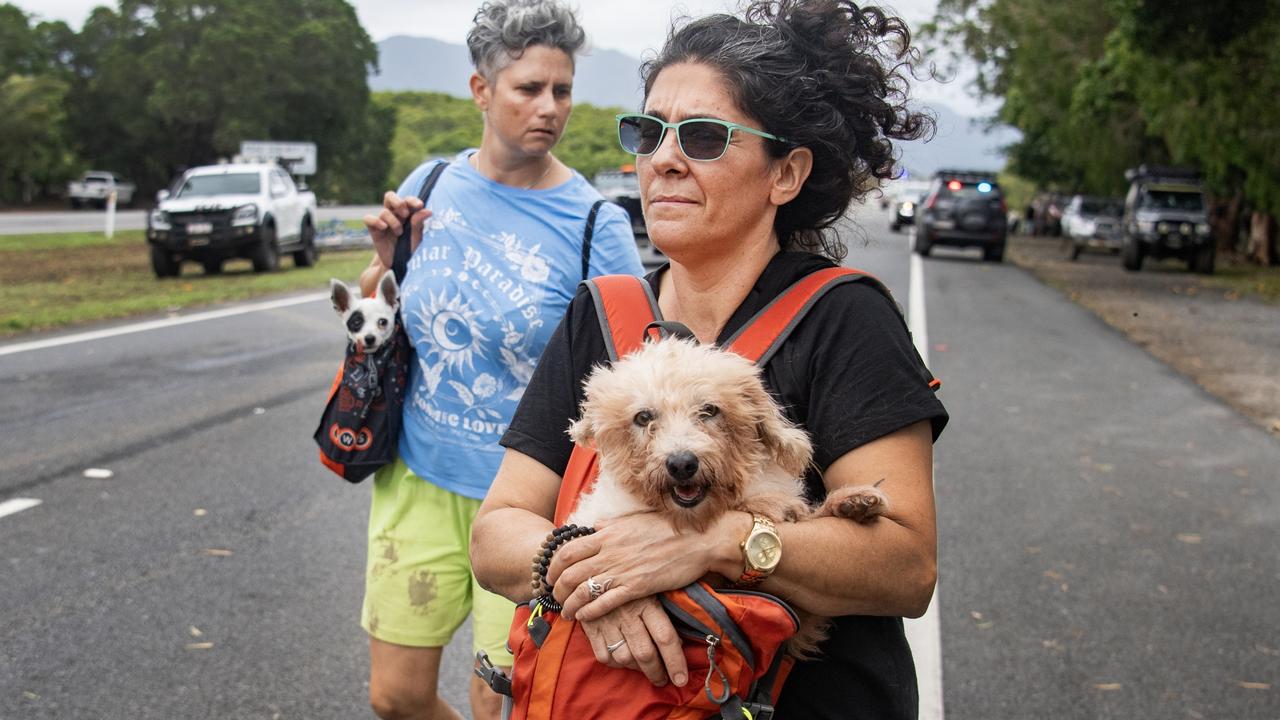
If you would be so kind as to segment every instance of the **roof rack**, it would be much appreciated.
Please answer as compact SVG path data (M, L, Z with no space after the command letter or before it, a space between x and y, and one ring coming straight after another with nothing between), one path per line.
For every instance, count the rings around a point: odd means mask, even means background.
M976 181L985 181L994 182L999 174L995 171L966 169L939 169L935 171L935 176L941 178Z
M1130 168L1125 171L1125 179L1131 182L1138 179L1153 181L1167 181L1198 182L1202 179L1200 172L1193 168L1182 166L1168 166L1143 164L1136 168Z

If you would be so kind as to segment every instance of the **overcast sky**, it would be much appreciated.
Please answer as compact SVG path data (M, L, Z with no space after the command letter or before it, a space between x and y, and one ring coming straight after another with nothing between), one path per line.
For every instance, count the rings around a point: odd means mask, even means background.
M695 16L736 6L734 0L678 0L674 2L647 0L570 0L579 10L579 18L588 32L590 43L595 47L619 50L639 59L662 44L673 14L687 13ZM463 42L480 0L353 0L362 24L373 39L380 41L392 35L407 35L431 37L459 44ZM8 0L42 19L61 19L78 29L93 7L105 3L92 0ZM917 86L917 95L924 100L944 103L964 115L978 115L988 110L972 98L962 82L953 82L946 85L930 82ZM891 4L913 29L932 15L936 0L896 0Z

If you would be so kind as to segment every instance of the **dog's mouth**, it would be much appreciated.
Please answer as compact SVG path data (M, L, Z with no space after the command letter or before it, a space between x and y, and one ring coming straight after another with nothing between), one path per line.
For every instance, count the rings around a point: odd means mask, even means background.
M696 506L705 499L707 492L707 488L704 484L698 483L680 483L672 486L669 492L672 499L678 506L686 508L692 508Z

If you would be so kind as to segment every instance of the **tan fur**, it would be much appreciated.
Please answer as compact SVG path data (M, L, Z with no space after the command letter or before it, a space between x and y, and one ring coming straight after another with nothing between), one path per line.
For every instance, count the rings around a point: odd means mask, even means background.
M865 486L837 489L816 510L805 503L801 479L813 458L807 434L787 420L762 384L757 366L741 356L677 338L652 342L615 364L596 368L586 382L582 416L568 431L575 442L596 446L602 471L594 487L582 496L569 522L590 526L603 519L642 512L662 512L677 532L702 531L728 509L755 512L781 524L824 515L870 523L886 510L887 498L877 487ZM828 620L801 612L801 632L788 644L788 651L800 657L815 656ZM689 453L697 459L697 471L689 479L677 479L668 468L668 460ZM706 494L692 507L684 507L675 500L674 487L702 488ZM637 424L637 415L652 420Z

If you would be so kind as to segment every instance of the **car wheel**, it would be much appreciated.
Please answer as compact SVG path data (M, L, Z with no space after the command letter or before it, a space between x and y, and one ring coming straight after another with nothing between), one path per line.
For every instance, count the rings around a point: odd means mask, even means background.
M1200 274L1209 275L1213 274L1215 269L1215 247L1212 243L1198 250L1189 264L1192 271Z
M983 248L984 261L998 263L1003 261L1006 247L1006 241L1001 241L998 245L992 246L987 246Z
M254 248L250 256L254 272L273 272L279 269L279 251L274 224L266 223L261 228L259 244Z
M1080 244L1073 241L1069 244L1067 251L1067 256L1070 261L1077 261L1083 250L1083 246Z
M926 232L916 231L914 243L914 248L915 252L923 257L929 257L932 247L932 245Z
M216 275L221 274L223 267L223 260L220 258L205 259L202 263L206 275Z
M1127 271L1136 272L1140 270L1143 262L1144 256L1143 249L1140 242L1133 238L1126 238L1121 252L1121 257L1122 265Z
M151 248L151 261L154 273L158 278L177 277L180 273L181 268L180 261L168 252L161 248L153 245Z
M72 210L78 210L82 208L82 203L79 199L72 198L70 201L70 206Z
M302 249L293 253L293 259L296 267L311 267L315 265L318 259L318 252L315 245L315 231L309 218L304 220L301 232Z

